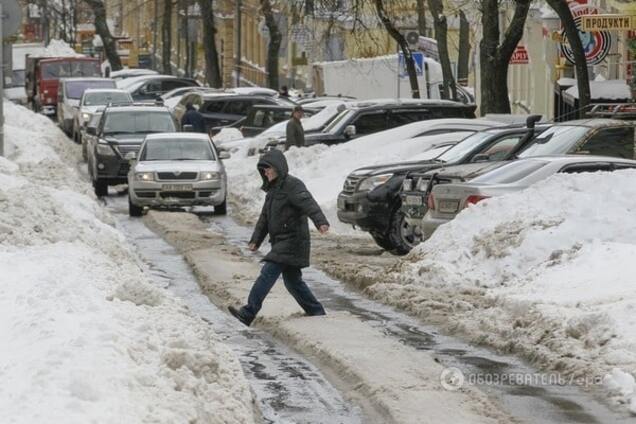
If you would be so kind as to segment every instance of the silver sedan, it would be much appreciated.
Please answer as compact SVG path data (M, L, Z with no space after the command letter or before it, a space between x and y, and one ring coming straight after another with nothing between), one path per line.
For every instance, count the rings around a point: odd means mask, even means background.
M133 162L128 173L129 195L129 216L141 216L144 207L176 207L202 205L214 207L215 214L226 214L227 177L222 159L229 157L225 152L218 154L215 147L207 134L187 133L163 133L148 135L140 148L139 155L130 152L126 157Z
M424 240L428 238L439 226L452 220L464 209L485 199L520 191L557 173L572 173L606 171L611 171L630 168L636 168L636 161L626 159L601 156L582 156L571 155L567 156L547 156L522 159L506 163L467 182L435 185L428 197L428 210L421 223Z

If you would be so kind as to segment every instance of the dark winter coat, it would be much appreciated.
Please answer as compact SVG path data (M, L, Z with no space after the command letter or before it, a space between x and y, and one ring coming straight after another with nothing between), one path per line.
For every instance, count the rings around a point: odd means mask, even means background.
M192 106L186 106L186 111L182 118L181 124L182 130L185 125L191 125L194 132L198 132L205 133L206 129L204 120L203 115L199 112Z
M260 246L268 234L272 249L263 260L270 261L301 268L309 266L310 246L310 236L307 217L311 219L316 227L329 224L320 208L301 180L288 174L288 167L284 154L278 150L274 150L265 154L259 161L259 170L263 179L262 189L267 192L263 208L250 242ZM274 167L279 175L272 183L268 181L260 167L264 165Z
M286 128L286 147L288 150L291 146L304 147L305 145L304 130L301 123L298 119L292 117L288 122Z

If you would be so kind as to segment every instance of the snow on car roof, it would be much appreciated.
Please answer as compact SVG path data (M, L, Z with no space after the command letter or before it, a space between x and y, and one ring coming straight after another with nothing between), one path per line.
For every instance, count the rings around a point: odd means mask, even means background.
M188 139L199 140L210 141L209 135L204 133L186 132L168 132L166 133L162 133L150 134L146 136L146 140L150 140L173 139L177 138L180 139Z

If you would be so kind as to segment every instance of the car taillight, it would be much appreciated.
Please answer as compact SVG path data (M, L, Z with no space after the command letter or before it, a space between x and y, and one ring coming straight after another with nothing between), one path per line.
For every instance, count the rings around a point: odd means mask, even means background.
M435 204L434 197L432 193L429 193L429 194L427 198L427 205L428 209L433 210L435 210Z
M481 201L488 198L489 196L474 195L470 195L466 200L464 207L468 207L469 206L467 205L476 204Z

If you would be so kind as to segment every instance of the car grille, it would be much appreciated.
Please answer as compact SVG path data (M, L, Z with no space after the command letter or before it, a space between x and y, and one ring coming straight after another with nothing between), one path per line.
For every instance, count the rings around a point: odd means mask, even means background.
M141 145L139 144L128 145L122 144L120 144L115 146L115 148L120 155L122 157L123 157L128 153L132 152L137 153L139 152Z
M140 198L154 198L156 197L156 193L154 192L145 192L135 191L135 195Z
M365 177L361 176L349 175L346 179L344 183L342 193L345 194L353 194L356 190L359 184L364 178Z
M180 172L182 173L174 172L158 172L157 175L158 180L196 180L197 176L197 172Z
M118 173L119 176L127 176L130 166L128 163L121 163L120 166Z
M193 192L161 192L160 195L162 199L169 198L191 199L194 199L197 193Z

